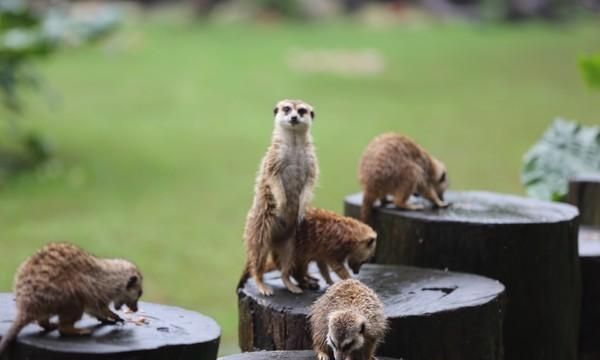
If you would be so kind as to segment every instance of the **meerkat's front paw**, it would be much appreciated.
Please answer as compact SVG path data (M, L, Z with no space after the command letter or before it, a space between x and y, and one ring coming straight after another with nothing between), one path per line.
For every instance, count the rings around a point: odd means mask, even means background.
M295 294L299 294L303 293L303 290L299 287L293 284L289 284L286 286L289 291Z
M273 294L274 293L272 288L268 286L264 285L260 285L259 288L259 293L264 296L272 296Z
M318 352L317 355L317 360L329 360L329 356L326 353L322 352Z
M451 206L452 204L453 203L445 202L441 202L443 203L436 204L436 207L441 209L445 209Z
M415 211L417 211L424 210L424 206L420 204L412 204L407 203L403 204L395 204L396 208L404 210Z

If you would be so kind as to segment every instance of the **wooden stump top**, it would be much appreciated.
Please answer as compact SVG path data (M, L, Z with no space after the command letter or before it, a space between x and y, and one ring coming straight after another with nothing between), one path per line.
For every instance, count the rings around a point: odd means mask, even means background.
M577 209L569 205L549 202L509 195L478 191L460 192L448 191L443 198L452 205L445 209L434 209L431 204L422 198L411 197L410 202L421 203L425 206L425 210L419 211L408 211L395 208L393 204L389 204L382 208L378 207L374 210L387 214L400 214L404 217L431 222L472 223L483 224L505 224L552 223L571 220L578 215ZM362 203L362 194L358 193L345 197L346 206L353 206L360 207Z
M504 286L498 281L475 275L403 266L366 264L361 269L360 273L356 277L376 292L385 306L385 310L387 318L397 318L455 310L460 308L477 306L497 299L504 291ZM283 286L279 272L271 272L265 275L265 282L274 288L274 296L266 297L260 295L253 279L249 280L240 291L240 297L248 296L253 298L263 306L270 308L274 312L282 311L291 314L308 315L310 307L315 300L325 292L327 285L315 271L312 267L312 275L320 279L320 290L316 291L305 290L303 294L297 295L290 292Z
M257 352L250 352L228 356L222 357L218 360L316 360L316 354L312 351L259 351ZM393 360L392 358L382 357L377 357L378 360Z
M581 226L579 232L579 253L581 257L600 257L600 227Z
M94 329L93 335L85 337L60 337L57 331L44 334L36 324L31 324L21 332L13 349L11 359L150 359L157 358L154 353L159 352L163 358L169 358L170 353L177 355L177 359L216 359L218 350L221 329L213 319L194 312L174 307L143 302L139 304L140 312L132 314L117 312L122 318L135 320L143 317L148 321L144 324L135 324L127 320L124 325L107 325L101 326L97 320L86 315L76 326ZM16 316L16 309L12 294L2 293L0 297L0 336L5 334Z

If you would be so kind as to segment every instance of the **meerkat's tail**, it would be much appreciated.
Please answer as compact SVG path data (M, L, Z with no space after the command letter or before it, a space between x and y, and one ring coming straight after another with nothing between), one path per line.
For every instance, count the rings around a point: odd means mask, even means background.
M13 323L7 332L2 338L0 342L0 357L6 351L11 344L17 337L17 336L21 331L30 321L26 316L19 314L17 318Z
M366 191L363 195L363 199L361 209L361 221L365 223L366 224L371 225L372 215L372 209L373 205L377 199L371 192Z
M236 290L243 288L246 282L250 277L251 275L250 270L250 266L248 262L247 261L243 271L243 272L239 281L238 282Z

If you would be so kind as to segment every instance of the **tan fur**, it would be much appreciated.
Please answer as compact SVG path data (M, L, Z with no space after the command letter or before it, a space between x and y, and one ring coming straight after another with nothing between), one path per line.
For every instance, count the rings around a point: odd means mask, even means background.
M318 177L318 165L310 130L314 117L314 112L311 106L299 100L283 100L278 103L275 109L275 126L271 144L262 161L256 182L254 202L248 214L244 234L247 261L246 268L237 288L241 287L248 276L253 276L262 295L272 295L273 291L262 280L269 256L273 256L282 273L282 279L288 290L298 293L303 291L291 282L290 278L293 267L294 246L293 242L297 225L302 221L306 209L312 198L314 187ZM294 117L298 118L294 125Z
M411 210L418 210L423 208L406 202L412 194L418 194L429 200L437 207L444 207L448 206L443 201L443 195L448 186L448 181L444 164L430 155L427 151L410 139L400 134L389 133L378 136L369 144L364 152L359 165L359 180L363 190L363 205L361 213L361 219L369 224L372 205L378 200L385 202L388 195L392 195L394 199L394 204L399 208Z
M307 211L305 218L297 232L294 277L303 287L315 287L305 282L310 279L307 274L308 264L312 261L316 261L323 277L330 286L333 282L329 274L329 266L342 279L347 279L351 277L344 264L347 260L350 267L356 275L359 272L361 265L371 259L375 252L377 234L367 225L357 220L339 215L333 212L321 209L312 208Z
M375 293L368 287L357 280L350 279L339 282L330 287L312 306L309 317L312 332L313 346L319 360L328 360L332 352L336 360L373 360L378 345L383 341L387 326L387 322L384 312L384 306Z
M48 244L24 262L19 268L15 277L14 291L16 296L17 318L0 344L0 355L28 323L36 322L47 331L58 329L63 336L74 335L86 335L91 332L86 329L77 329L73 325L86 313L105 323L114 323L123 321L119 316L111 311L109 306L112 302L118 310L124 303L133 311L137 311L137 302L142 293L142 275L135 265L125 260L117 259L99 259L69 243ZM58 315L58 324L50 323L50 318Z

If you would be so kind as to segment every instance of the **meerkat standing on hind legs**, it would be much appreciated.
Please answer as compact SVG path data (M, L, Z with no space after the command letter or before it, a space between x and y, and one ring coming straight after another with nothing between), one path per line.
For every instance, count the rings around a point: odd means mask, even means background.
M254 200L247 217L244 235L246 250L246 267L237 288L241 287L249 276L253 277L262 295L269 296L273 294L273 290L263 282L263 275L266 271L270 255L282 272L282 280L287 289L294 293L302 293L301 289L291 281L294 259L294 249L295 233L298 225L303 219L306 209L312 198L314 187L318 177L318 164L310 131L315 115L312 106L300 100L283 100L278 103L274 110L275 122L271 145L262 161L256 182Z
M448 181L446 169L443 163L432 156L423 148L407 137L393 133L389 133L378 136L369 144L364 152L359 165L359 180L363 189L363 203L361 211L361 220L369 224L373 204L379 199L384 206L388 195L394 195L393 203L397 208L409 210L422 210L423 206L408 203L409 197L414 194L420 195L432 202L436 207L443 208L449 205L443 201L443 196L448 186Z
M0 356L16 338L20 331L30 323L36 322L46 331L58 330L62 336L76 336L92 334L90 329L78 329L74 325L86 313L106 324L115 324L124 321L119 316L110 310L109 306L112 302L118 311L124 304L134 312L138 310L138 301L142 294L142 275L135 265L123 259L99 259L70 243L48 244L23 263L17 272L14 286L18 316L0 343ZM49 320L57 314L59 323L53 323Z

